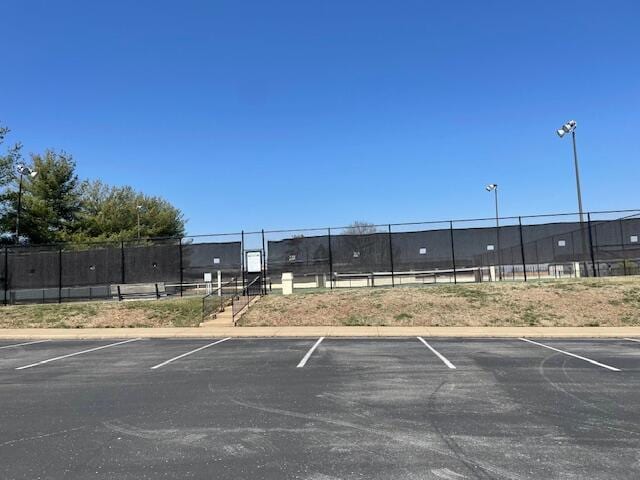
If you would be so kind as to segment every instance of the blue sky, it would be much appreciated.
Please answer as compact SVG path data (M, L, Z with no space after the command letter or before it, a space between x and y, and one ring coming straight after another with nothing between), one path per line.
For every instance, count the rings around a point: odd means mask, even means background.
M634 0L609 2L417 1L113 1L105 2L4 0L0 85L0 121L13 129L11 140L21 140L29 153L50 147L74 154L80 176L134 187L166 198L185 212L189 233L236 231L246 229L343 225L357 219L378 223L491 216L493 201L483 186L491 181L500 184L502 213L510 215L577 210L570 140L559 140L553 131L569 119L577 119L585 209L640 208L636 195L640 176L640 32L640 3Z

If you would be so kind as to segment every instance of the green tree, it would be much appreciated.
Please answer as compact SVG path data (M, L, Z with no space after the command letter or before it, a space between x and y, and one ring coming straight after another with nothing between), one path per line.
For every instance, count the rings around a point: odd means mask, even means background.
M36 178L23 177L22 205L20 219L20 239L36 244L41 243L98 240L128 240L138 238L184 236L184 218L180 211L162 198L145 195L129 187L111 187L99 181L89 182L80 182L75 172L76 165L72 157L66 153L47 150L41 155L32 153L30 162L23 161L20 142L0 154L0 243L15 241L16 222L20 179L15 168L19 164L28 164L37 174ZM10 130L0 125L0 147Z
M12 171L12 160L7 153L7 155L0 155L0 188L5 187L10 180L10 176ZM0 145L3 144L7 134L9 133L9 129L0 125Z
M38 173L35 178L23 178L22 205L20 217L20 227L21 237L28 239L29 243L51 243L61 241L68 237L76 227L76 219L80 209L80 195L78 178L75 172L75 163L69 154L48 150L43 154L31 154L31 168ZM12 182L6 195L7 207L3 213L2 225L5 231L14 231L17 213L19 183L20 179L13 174Z
M155 237L170 237L184 235L184 220L183 215L180 211L165 200L159 197L145 195L128 186L120 187L109 186L99 181L83 183L81 187L81 209L79 217L78 228L69 239L75 241L98 240L111 241Z
M0 194L4 192L6 187L15 179L15 165L20 162L22 157L21 152L22 148L22 144L19 142L8 148L5 154L0 154ZM4 143L6 136L11 132L7 127L0 125L0 146Z
M12 208L12 202L16 197L11 188L16 178L16 165L21 162L22 156L21 152L22 146L19 142L8 148L4 154L0 154L0 243L12 243L14 239L12 237L13 233L6 224L11 213L15 213ZM2 145L10 131L8 128L0 125L0 145Z

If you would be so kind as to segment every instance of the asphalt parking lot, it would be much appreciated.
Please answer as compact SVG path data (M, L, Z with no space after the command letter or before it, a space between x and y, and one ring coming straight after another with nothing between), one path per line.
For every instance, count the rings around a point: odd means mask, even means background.
M215 339L0 342L0 479L190 479L485 479L634 479L640 477L640 342L629 339L440 339L436 338L340 339Z

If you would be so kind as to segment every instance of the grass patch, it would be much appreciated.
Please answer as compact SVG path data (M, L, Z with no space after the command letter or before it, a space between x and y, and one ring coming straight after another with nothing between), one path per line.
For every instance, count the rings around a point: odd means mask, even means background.
M0 312L0 328L105 328L128 327L183 327L198 326L201 320L202 310L202 301L200 297L188 297L157 300L145 300L121 302L96 302L17 306L1 307Z
M622 303L631 307L635 308L640 309L640 288L633 288L624 292L622 298Z
M435 288L436 292L448 296L462 298L471 302L484 303L488 301L493 295L484 288L480 288L473 286L456 285L454 286L441 286Z
M164 321L164 319L170 319L172 326L179 327L183 327L198 326L200 322L202 313L202 299L195 297L178 300L167 300L140 302L127 302L123 304L124 308L128 310L135 310L143 312L148 319ZM215 304L219 307L219 301Z
M533 306L527 306L521 316L521 319L523 323L530 326L534 326L539 324L541 319L541 315L536 310Z
M257 302L241 320L244 326L348 325L353 326L367 325L460 326L607 326L640 325L640 277L614 277L616 278L537 280L525 283L510 281L474 284L445 284L418 286L404 285L400 288L369 288L335 289L321 293L266 297Z
M386 324L382 321L377 319L362 317L356 315L352 315L342 321L342 325L347 326L382 326Z

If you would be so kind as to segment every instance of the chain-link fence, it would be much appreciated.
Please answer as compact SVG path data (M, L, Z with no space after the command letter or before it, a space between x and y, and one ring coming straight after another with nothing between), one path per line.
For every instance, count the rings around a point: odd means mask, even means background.
M282 273L292 273L296 290L391 286L580 277L635 275L640 273L640 210L567 214L444 221L403 224L368 225L334 228L248 232L167 239L146 239L128 242L40 246L5 246L0 251L0 298L6 304L61 302L111 298L114 285L162 283L168 295L209 294L221 285L231 285L240 292L259 275L261 291L282 289Z
M227 284L241 275L241 242L216 237L212 238L193 238L140 240L128 242L38 246L7 246L3 248L0 273L0 296L4 304L45 303L112 298L112 286L137 284L162 283L168 295L206 294L218 287L218 283Z

